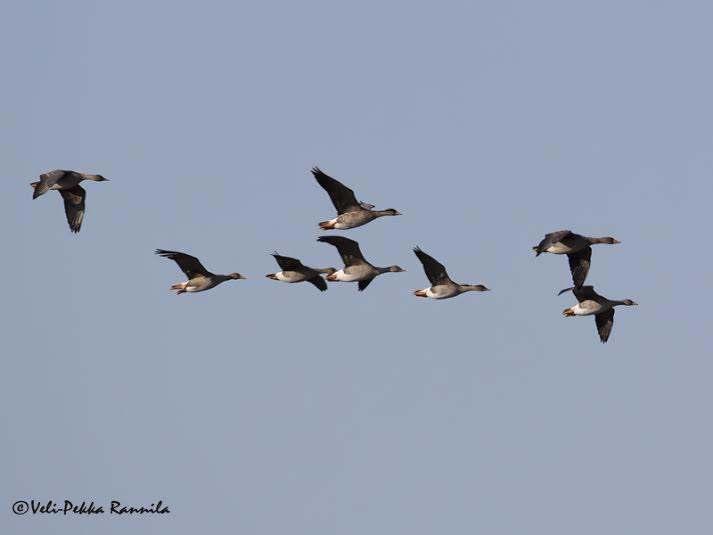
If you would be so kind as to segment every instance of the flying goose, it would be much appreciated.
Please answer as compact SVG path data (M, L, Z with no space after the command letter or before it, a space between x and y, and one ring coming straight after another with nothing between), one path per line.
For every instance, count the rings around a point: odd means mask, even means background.
M563 310L563 315L567 317L595 315L595 320L600 339L602 343L606 343L609 338L613 325L615 311L613 307L621 305L628 306L633 306L639 304L629 299L619 300L610 300L596 293L592 286L581 286L568 288L560 291L558 296L568 291L572 291L577 299L579 304Z
M611 237L588 237L577 234L569 230L563 230L546 234L541 243L532 247L537 257L542 253L563 254L567 255L574 285L580 288L584 283L590 267L592 250L590 245L597 244L619 244L621 242Z
M422 251L419 247L415 247L413 251L421 262L424 270L432 286L421 290L415 290L413 294L419 297L424 297L436 299L445 299L453 297L469 291L489 291L489 289L482 285L461 284L453 282L450 278L444 266L428 254Z
M54 170L39 176L40 180L30 184L33 188L33 200L50 190L57 190L64 200L64 204L67 221L72 232L79 233L84 216L86 192L79 184L84 180L99 181L109 181L101 175L81 173L67 170Z
M171 259L175 261L188 278L186 282L173 284L170 289L176 291L176 296L186 292L194 293L208 290L228 280L239 279L243 279L247 278L237 273L232 273L227 275L213 274L206 269L196 257L180 252L156 249L155 253L163 257Z
M296 283L305 281L309 282L315 286L321 291L327 291L327 284L320 274L323 273L329 275L337 271L333 268L316 269L303 265L299 259L283 256L276 252L272 254L281 269L281 271L275 273L267 274L266 277L275 280L291 283Z
M379 217L401 215L396 209L372 210L375 206L357 200L353 191L340 182L321 171L318 167L314 167L311 171L317 181L329 195L332 202L337 211L337 217L333 219L319 223L320 228L327 230L333 229L342 230L361 226Z
M376 267L365 260L356 241L344 237L336 236L321 236L318 241L330 244L336 247L344 263L345 267L328 275L326 279L330 281L353 282L358 281L358 290L363 291L371 282L378 275L391 272L403 272L405 270L398 266L394 265L387 267Z

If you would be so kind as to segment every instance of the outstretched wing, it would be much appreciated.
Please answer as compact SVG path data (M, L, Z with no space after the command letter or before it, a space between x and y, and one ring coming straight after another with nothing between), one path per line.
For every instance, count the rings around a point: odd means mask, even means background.
M580 303L584 301L589 300L599 301L602 297L594 291L593 286L582 286L578 288L572 288L572 291Z
M49 186L54 184L65 175L69 173L69 171L56 169L40 175L40 181L48 183Z
M51 186L55 184L66 172L62 170L55 170L40 175L40 180L30 184L33 188L33 199L34 199L47 192Z
M282 256L276 252L272 254L282 271L297 271L306 267L298 259L290 257Z
M201 263L196 257L180 252L156 249L155 253L163 257L171 259L177 263L179 267L186 275L190 280L196 276L208 276L212 275Z
M545 240L551 244L559 242L567 237L572 234L571 230L559 230L561 231L556 231L545 235Z
M352 211L362 209L360 204L357 200L353 191L340 182L321 171L318 167L314 167L311 171L317 181L329 195L332 202L337 211L338 215Z
M316 276L312 278L307 280L307 282L309 282L319 289L322 292L327 290L327 283L320 275L316 275Z
M586 279L590 267L592 250L590 246L588 246L578 252L567 255L574 285L578 287L582 286Z
M428 254L422 251L419 247L415 247L413 250L416 255L421 262L424 270L432 286L449 282L451 281L444 266Z
M76 233L80 231L85 211L85 202L86 192L81 186L77 185L70 189L62 190L59 191L64 201L64 205L67 221L72 232Z
M614 312L615 314L614 308L612 308L605 312L595 315L595 319L598 332L602 343L606 343L611 333L613 326Z
M340 236L323 236L318 238L318 241L328 243L336 247L346 267L367 263L360 250L359 245L356 241Z
M362 280L358 282L358 291L364 291L367 287L374 279L373 277L371 278Z
M533 247L533 249L536 253L538 255L545 251L552 245L556 243L560 242L565 239L573 233L569 230L561 230L546 234L537 246Z

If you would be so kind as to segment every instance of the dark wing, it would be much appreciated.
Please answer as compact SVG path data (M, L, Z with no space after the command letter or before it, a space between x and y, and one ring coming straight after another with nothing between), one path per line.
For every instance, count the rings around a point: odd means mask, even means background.
M85 211L85 203L86 191L80 186L78 185L70 189L58 191L64 200L64 205L67 221L72 232L76 233L80 230Z
M276 252L272 254L282 271L298 271L306 267L298 259L290 257L282 256Z
M451 281L444 266L432 257L424 252L419 247L415 247L413 250L416 255L422 264L425 272L432 286L449 282Z
M47 192L51 186L55 184L66 172L62 170L55 170L40 175L40 180L31 184L34 189L33 194L33 199L34 199Z
M593 286L582 286L578 288L572 288L572 291L580 303L587 300L592 300L597 301L602 297L594 291Z
M572 234L571 230L561 230L550 233L546 234L543 241L545 241L550 244L559 242L563 239L567 238L571 234Z
M320 276L318 275L306 281L309 282L315 286L321 291L326 291L327 289L327 282Z
M546 234L539 244L533 248L538 255L543 252L551 245L565 239L572 234L570 230L561 230Z
M49 186L50 185L54 184L65 175L70 172L65 170L54 170L49 172L41 174L39 179L43 182L47 182Z
M595 319L598 332L602 343L606 343L611 333L613 326L614 315L615 311L612 307L611 309L605 312L595 315Z
M155 253L163 257L171 259L177 263L179 267L186 275L190 279L200 275L204 276L208 276L212 275L201 263L196 257L180 252L157 249Z
M331 200L339 215L357 209L362 209L360 204L357 200L353 191L335 179L324 173L318 167L314 167L311 171L317 181L329 195Z
M578 252L567 255L574 285L577 287L582 286L587 276L590 267L592 250L590 246L588 246Z
M361 291L365 290L370 283L375 279L373 278L368 278L370 279L365 279L358 282L358 290Z
M318 238L318 241L328 243L336 247L346 267L354 265L358 265L366 262L360 250L359 245L356 241L340 236L323 236Z

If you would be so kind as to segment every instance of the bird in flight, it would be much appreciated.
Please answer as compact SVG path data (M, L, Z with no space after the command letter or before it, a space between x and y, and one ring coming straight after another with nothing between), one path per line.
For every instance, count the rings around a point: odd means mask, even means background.
M79 185L83 180L98 181L109 181L101 175L81 173L68 170L54 170L39 176L40 180L30 184L33 188L33 200L50 190L57 190L64 200L64 205L67 221L72 232L76 234L80 231L85 211L85 205L86 191Z
M225 281L232 280L244 279L247 278L238 273L231 273L227 275L215 274L207 270L196 257L180 252L156 249L155 253L161 256L175 261L188 278L185 282L173 284L170 289L176 291L176 296L187 292L191 293L200 292L211 289Z
M299 259L280 255L276 252L272 254L282 271L274 273L267 274L266 277L271 279L290 283L309 282L322 291L327 291L327 282L322 278L321 274L329 275L337 271L334 267L317 269L303 265Z
M326 277L328 281L358 282L358 290L363 291L374 279L377 276L384 273L392 273L406 271L398 265L394 265L387 267L375 267L365 259L356 241L340 236L321 236L318 241L330 244L336 247L344 263L345 267L332 273Z
M431 256L424 252L419 247L415 247L413 251L421 262L425 273L432 285L428 288L413 291L415 296L436 299L445 299L455 297L463 293L470 291L489 291L489 289L480 283L476 285L455 283L450 278L443 264L440 263Z
M342 183L321 171L318 167L312 168L312 173L317 181L328 194L337 212L337 218L318 223L321 229L326 230L336 229L341 230L362 226L379 217L402 215L396 210L391 208L383 210L373 210L374 206L357 200L353 191Z
M615 312L614 307L622 305L625 306L634 306L639 304L630 299L618 300L611 300L596 293L592 286L581 286L568 288L560 291L558 295L562 294L569 291L573 292L579 303L562 311L565 317L594 315L597 329L601 342L605 344L608 340L613 326Z
M561 254L567 254L571 272L573 284L577 287L583 286L590 268L592 251L591 245L596 244L619 244L621 242L611 237L588 237L577 234L569 230L562 230L546 234L543 240L537 245L532 247L537 257L542 253Z

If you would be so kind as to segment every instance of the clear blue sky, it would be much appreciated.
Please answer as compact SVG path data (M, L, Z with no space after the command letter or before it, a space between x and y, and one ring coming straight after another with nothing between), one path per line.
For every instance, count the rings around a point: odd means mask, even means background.
M335 535L460 533L569 535L705 533L711 531L711 301L710 204L713 197L712 7L710 2L544 1L410 3L406 2L15 2L5 7L0 42L4 53L0 108L0 218L3 225L3 371L0 377L0 532L15 534L185 534L206 533ZM400 264L409 272L381 276L362 294L346 283L321 294L309 285L285 285L263 278L277 267L268 253L277 250L318 266L338 263L334 248L316 242L318 221L334 216L329 200L308 172L314 164L354 187L360 199L405 213L347 232L377 265ZM554 294L570 282L565 258L546 255L535 259L530 248L546 232L562 228L617 237L623 244L595 248L589 279L605 296L636 299L640 307L618 310L610 344L599 344L592 318L563 319L561 312L574 298ZM171 516L130 519L14 516L9 504L20 498L169 503ZM112 182L87 184L87 213L80 236L69 233L58 194L31 201L30 180L55 167L102 173ZM204 294L173 296L167 288L183 276L173 263L154 256L155 247L188 251L219 272L239 271L251 277ZM414 244L443 261L456 281L485 284L494 291L440 302L415 299L409 290L426 286Z

